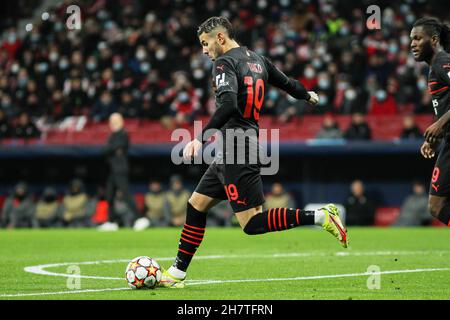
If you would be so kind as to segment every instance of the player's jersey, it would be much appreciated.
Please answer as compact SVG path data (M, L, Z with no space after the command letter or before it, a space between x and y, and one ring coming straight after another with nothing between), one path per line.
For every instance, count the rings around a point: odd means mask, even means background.
M259 130L258 120L260 116L260 112L264 102L265 93L267 85L270 81L269 76L269 72L271 68L275 68L266 58L255 53L243 46L229 50L215 61L213 67L213 78L216 88L216 102L219 107L221 95L226 92L232 92L237 94L237 109L226 124L221 129L223 137L225 137L227 129L232 129L235 135L239 134L240 129L245 130L246 138L246 145L236 142L235 148L246 148L246 153L257 151L251 143L250 148L248 142L255 139L258 144Z
M450 109L450 54L444 51L440 51L436 56L430 68L428 80L428 90L431 95L432 99L432 103L436 116L439 118L444 114ZM449 131L447 125L447 133Z
M237 94L237 111L224 127L227 128L258 129L259 114L264 101L265 90L268 79L268 75L264 60L262 57L244 47L238 47L228 51L216 60L213 67L213 75L216 87L216 99L220 100L220 96L225 92L231 91Z

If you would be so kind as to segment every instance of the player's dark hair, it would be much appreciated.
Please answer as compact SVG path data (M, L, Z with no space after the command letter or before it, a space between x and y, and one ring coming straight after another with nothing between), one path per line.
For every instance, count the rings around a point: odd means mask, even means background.
M218 27L223 27L226 31L231 40L235 38L235 33L231 23L230 22L227 18L220 16L214 16L216 17L211 17L209 18L200 25L198 29L197 34L199 36L203 33L209 33Z
M423 17L418 20L414 23L413 27L422 26L427 34L431 37L432 36L436 35L440 38L440 43L446 52L450 52L450 27L446 24L440 22L437 18L431 17Z

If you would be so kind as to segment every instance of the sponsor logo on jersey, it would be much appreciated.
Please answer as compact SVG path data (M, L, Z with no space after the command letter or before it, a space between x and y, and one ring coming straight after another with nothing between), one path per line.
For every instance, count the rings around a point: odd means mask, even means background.
M225 73L222 73L216 76L216 85L217 89L223 86L229 85L229 82L227 81L225 81Z
M257 63L253 63L247 62L247 64L250 70L255 73L262 73L263 71L263 69L261 65Z

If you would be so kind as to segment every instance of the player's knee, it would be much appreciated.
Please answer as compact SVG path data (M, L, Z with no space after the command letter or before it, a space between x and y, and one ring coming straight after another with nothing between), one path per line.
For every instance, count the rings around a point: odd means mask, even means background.
M195 196L191 196L188 201L189 204L196 210L202 212L204 208L203 207L202 202L198 200Z
M429 200L428 205L428 209L430 214L434 217L438 217L439 213L441 210L444 204L439 201L437 201Z

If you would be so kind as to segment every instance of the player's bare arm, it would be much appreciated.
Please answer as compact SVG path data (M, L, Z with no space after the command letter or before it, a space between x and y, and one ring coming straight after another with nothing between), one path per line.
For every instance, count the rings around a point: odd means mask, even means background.
M424 131L424 136L426 141L431 144L436 144L437 141L442 137L444 130L445 125L447 124L450 118L450 111L448 111L440 118L427 128L425 132Z

